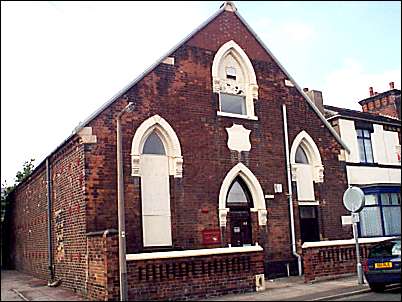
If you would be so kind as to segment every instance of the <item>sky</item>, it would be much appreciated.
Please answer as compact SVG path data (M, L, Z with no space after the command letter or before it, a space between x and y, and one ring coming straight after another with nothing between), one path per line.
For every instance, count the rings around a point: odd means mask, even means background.
M128 2L64 1L23 2L1 1L1 183L13 184L17 171L21 170L25 161L34 158L36 166L61 144L73 131L82 122L182 40L218 10L223 1L182 1L174 2L132 1ZM323 91L324 104L359 110L358 101L368 97L368 89L371 85L379 93L389 89L389 82L395 82L395 88L400 89L401 79L401 2L397 1L293 1L234 1L238 11L297 83L301 87Z

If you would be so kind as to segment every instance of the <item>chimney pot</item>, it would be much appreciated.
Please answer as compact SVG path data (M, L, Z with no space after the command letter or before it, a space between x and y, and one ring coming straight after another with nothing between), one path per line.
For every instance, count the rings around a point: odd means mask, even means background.
M389 83L390 89L394 89L394 82L391 82Z
M369 87L369 93L370 97L374 95L373 91L373 87Z
M374 92L374 95L378 95L378 92Z
M308 92L310 90L307 88L303 88L304 93L305 92Z

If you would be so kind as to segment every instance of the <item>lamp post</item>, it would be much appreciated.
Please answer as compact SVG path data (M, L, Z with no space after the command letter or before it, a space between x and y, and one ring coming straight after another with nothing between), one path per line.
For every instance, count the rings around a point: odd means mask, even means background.
M122 146L120 123L121 118L124 113L133 111L134 107L132 102L129 102L127 106L117 115L116 119L117 125L116 129L117 133L117 178L118 184L117 189L118 197L117 201L118 205L118 228L119 250L119 259L120 301L128 301L127 280L126 257L126 249L125 226L125 219L124 196L124 182L123 173L122 150L121 144Z

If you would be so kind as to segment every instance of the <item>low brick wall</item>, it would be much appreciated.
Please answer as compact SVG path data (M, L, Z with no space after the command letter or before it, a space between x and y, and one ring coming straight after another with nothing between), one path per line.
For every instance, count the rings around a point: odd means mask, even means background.
M303 252L304 280L306 283L329 277L356 273L356 250L354 240L349 240L323 241L315 243L312 242L303 244L302 248ZM389 238L371 238L367 239L359 239L360 253L362 263L366 257L367 258L370 247L379 242Z
M253 246L240 248L237 252L236 248L223 248L204 250L193 250L178 252L154 253L160 255L156 255L151 259L147 259L151 253L134 255L135 259L127 261L128 284L129 290L129 299L136 300L187 300L232 293L256 291L256 275L264 274L263 261L263 248Z
M186 300L232 293L256 291L256 276L264 273L263 249L258 245L238 248L225 248L134 254L127 255L128 300ZM115 229L106 231L87 234L88 260L87 264L88 270L86 286L88 299L99 301L119 300L119 274L118 251L118 238Z

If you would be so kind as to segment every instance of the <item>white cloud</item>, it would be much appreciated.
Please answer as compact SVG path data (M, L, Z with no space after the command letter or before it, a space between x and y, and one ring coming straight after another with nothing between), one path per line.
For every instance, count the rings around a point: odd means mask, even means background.
M389 90L389 82L395 82L395 88L400 88L401 80L401 69L397 67L391 70L387 70L377 73L373 73L367 72L357 60L348 58L344 60L343 64L339 69L332 72L327 75L324 81L323 92L324 103L330 105L357 110L361 110L361 106L357 102L369 97L369 87L373 87L373 89L379 93Z

